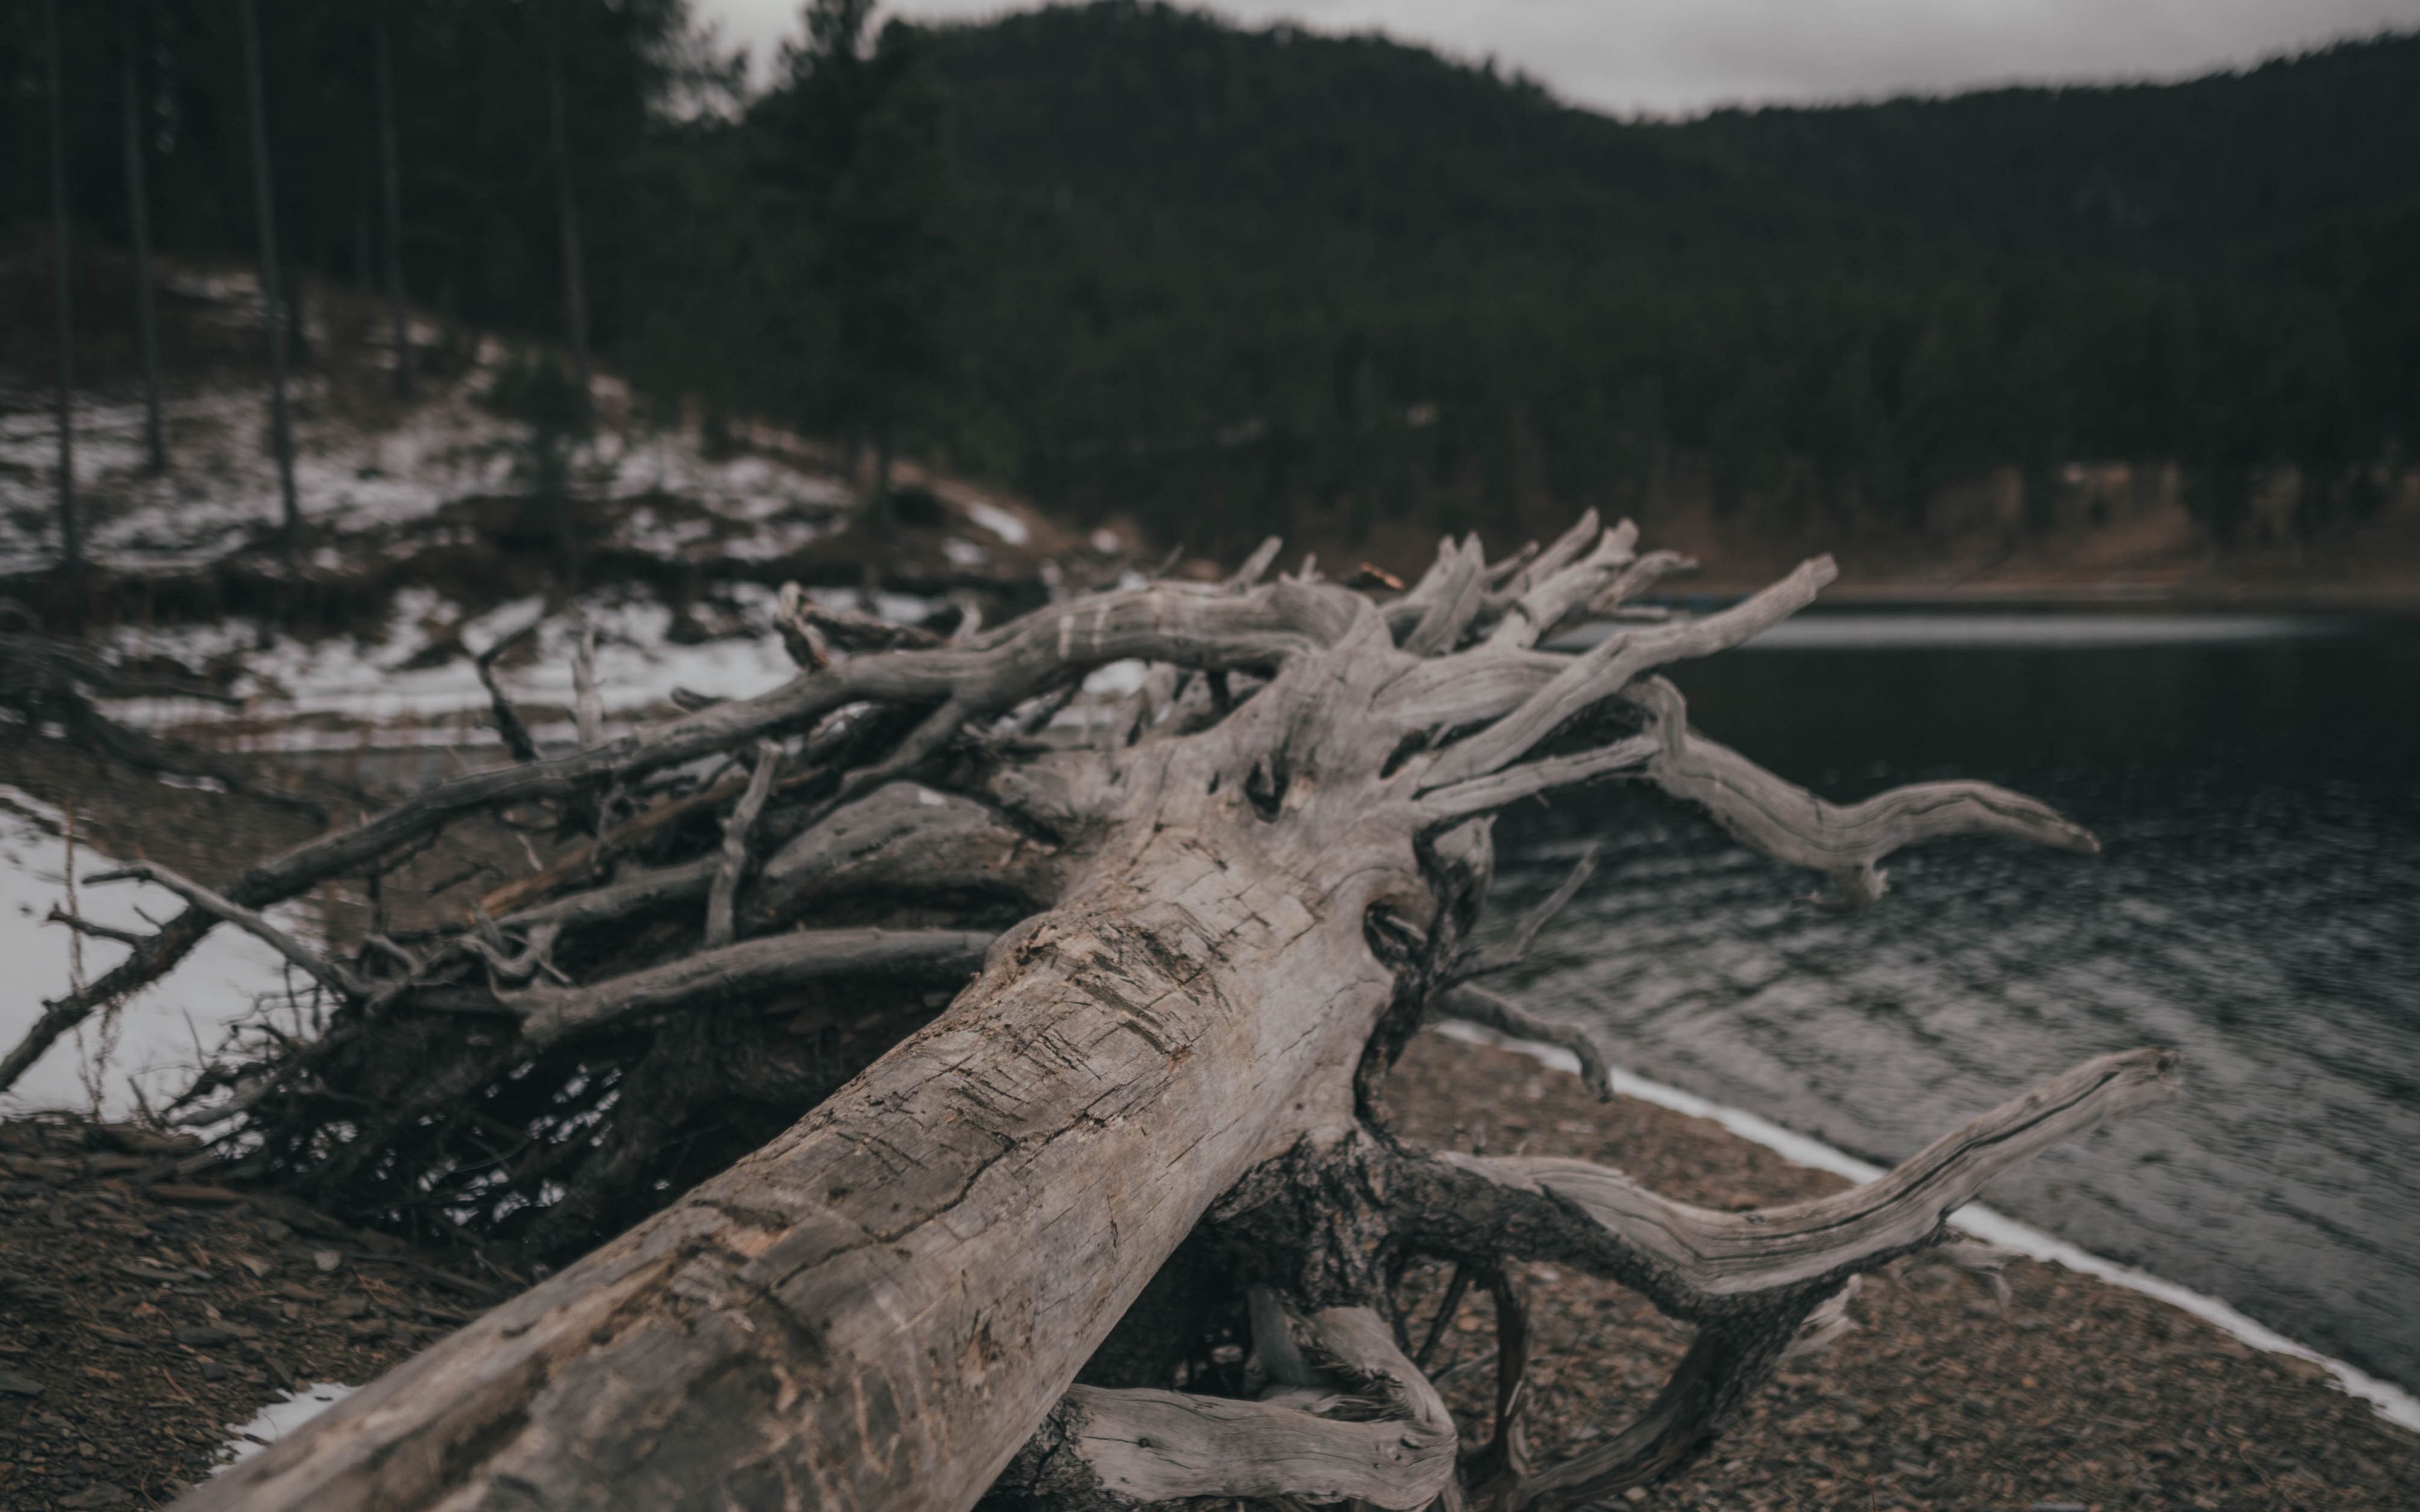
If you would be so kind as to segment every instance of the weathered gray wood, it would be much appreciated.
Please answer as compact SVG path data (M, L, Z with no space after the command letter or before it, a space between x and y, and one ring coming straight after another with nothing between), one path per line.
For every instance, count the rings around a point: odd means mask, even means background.
M1643 680L1626 695L1652 715L1658 749L1644 772L1662 790L1703 807L1735 840L1773 858L1828 873L1838 887L1838 905L1862 908L1882 897L1887 878L1878 862L1898 849L1927 840L1963 834L1996 834L2088 856L2100 850L2096 838L2036 799L1981 781L1941 781L1906 785L1848 806L1832 805L1687 728L1685 703L1673 685L1660 678Z
M1940 1239L1945 1218L1993 1176L2103 1120L2176 1096L2172 1051L2136 1051L2086 1062L1942 1138L1877 1180L1822 1199L1741 1213L1719 1212L1663 1199L1610 1168L1570 1159L1482 1157L1446 1151L1420 1158L1358 1134L1323 1152L1299 1152L1279 1182L1301 1186L1304 1167L1331 1173L1320 1189L1387 1193L1384 1237L1373 1242L1488 1267L1509 1253L1621 1281L1698 1328L1697 1338L1665 1387L1637 1421L1559 1465L1476 1486L1484 1502L1511 1508L1578 1508L1666 1475L1703 1450L1787 1353L1815 1333L1843 1327L1844 1295L1858 1274Z
M1904 1253L1935 1239L1946 1217L1994 1176L2102 1121L2178 1096L2172 1050L2137 1050L2089 1060L1943 1137L1876 1180L1808 1202L1737 1214L1698 1208L1659 1196L1614 1170L1590 1163L1548 1157L1485 1157L1441 1151L1433 1161L1492 1187L1504 1200L1448 1191L1459 1183L1439 1177L1435 1206L1457 1211L1457 1221L1520 1226L1522 1254L1584 1267L1639 1289L1674 1317L1723 1318L1752 1295L1844 1277L1852 1269Z
M1590 613L1601 615L1610 614L1667 576L1696 570L1696 560L1677 552L1659 550L1649 552L1624 566L1587 607Z
M1475 536L1457 547L1449 542L1431 579L1424 579L1406 601L1426 599L1420 617L1403 640L1403 650L1414 656L1428 656L1449 651L1481 609L1484 594L1483 556Z
M731 902L734 938L604 980L504 995L529 1049L603 1025L626 1026L840 975L980 972L953 1003L770 1145L194 1494L194 1509L643 1507L967 1508L1011 1462L1043 1504L1062 1509L1214 1494L1461 1505L1450 1424L1379 1320L1399 1259L1431 1254L1495 1276L1507 1365L1497 1447L1471 1463L1488 1499L1559 1505L1684 1464L1849 1276L1938 1237L1942 1216L1992 1173L2053 1140L2164 1093L2158 1055L2097 1061L1948 1138L1879 1183L1823 1202L1739 1216L1672 1204L1598 1166L1408 1152L1365 1127L1390 1050L1425 1011L1463 1011L1523 1034L1552 1026L1452 979L1490 866L1487 812L1561 785L1637 771L1746 826L1723 794L1765 788L1695 747L1646 672L1735 644L1807 601L1832 573L1824 559L1722 614L1616 634L1576 658L1534 649L1567 615L1621 587L1635 533L1589 521L1509 575L1490 571L1475 541L1446 544L1421 584L1385 608L1310 572L1258 586L1268 563L1215 588L1166 583L1063 602L963 641L825 658L785 687L559 758L465 779L244 878L239 898L304 885L341 858L370 859L456 812L555 795L810 726L847 704L910 705L914 728L861 762L746 890L729 858L754 822L744 801L725 824L723 852L513 915L535 957L542 931L707 889ZM1521 1306L1501 1274L1513 1257L1557 1258L1635 1285L1701 1332L1659 1404L1603 1452L1531 1475L1519 1451ZM1264 1401L1070 1384L1186 1238L1205 1222L1255 1242L1312 1319L1309 1364L1256 1326L1274 1387ZM1091 749L1040 752L1007 732L1089 667L1126 658L1255 682L1179 699L1168 672ZM990 886L1041 909L1008 931L773 930L834 899ZM1760 840L1775 855L1856 858L1944 822L1894 810L1869 822L1819 810ZM1532 758L1559 729L1619 700L1613 717L1650 728L1591 750ZM1375 1417L1339 1410L1337 1382L1383 1403Z
M1226 581L1229 591L1240 594L1257 585L1265 575L1282 548L1282 537L1271 535L1264 540Z
M1451 1417L1435 1390L1396 1346L1385 1322L1367 1307L1325 1309L1301 1321L1318 1366L1272 1371L1275 1382L1259 1401L1157 1390L1071 1387L1002 1483L1063 1506L1110 1511L1195 1497L1343 1501L1389 1509L1427 1508L1447 1488L1454 1472L1457 1435Z
M1039 908L1053 900L1065 880L1070 861L1060 847L1010 825L991 807L963 795L904 780L888 784L827 816L797 836L764 864L748 908L752 929L786 921L819 901L871 894L900 896L975 890L1001 892ZM1069 830L1083 822L1063 793L1053 805L1056 814Z
M1551 790L1644 766L1652 759L1657 747L1650 738L1641 735L1587 751L1539 759L1504 771L1493 771L1454 781L1423 792L1421 805L1440 824L1464 815L1492 811Z
M1538 933L1570 903L1593 873L1602 846L1590 843L1549 897L1528 915L1500 947L1466 956L1456 967L1455 977L1460 981L1507 969L1525 959Z
M489 698L491 713L500 739L515 761L527 763L539 760L540 752L517 707L504 690L494 671L495 662L503 655L535 633L544 619L533 619L516 630L500 637L473 657L473 669Z
M140 861L84 877L86 886L123 881L144 881L159 886L184 899L188 904L234 926L271 946L279 954L329 990L349 996L360 996L365 989L353 975L304 946L258 913L235 903L158 863Z
M836 977L875 974L913 976L939 981L979 966L995 935L985 931L841 929L794 932L707 949L630 975L576 987L542 987L498 995L501 1005L521 1018L521 1040L532 1051L639 1014L736 999L769 988L791 987Z
M704 942L708 950L731 944L736 935L734 906L739 883L748 861L750 835L768 799L783 752L779 741L766 740L757 743L751 780L725 824L721 855L710 886Z
M1528 584L1507 608L1488 637L1490 644L1501 647L1532 645L1549 635L1569 616L1606 592L1622 567L1634 561L1637 530L1627 518L1603 533L1592 548L1566 563L1558 562L1551 572L1541 571L1545 562L1555 557L1552 551L1527 574ZM1592 511L1582 525L1595 523Z
M1542 687L1486 729L1453 745L1426 764L1423 786L1433 788L1495 771L1515 760L1575 716L1617 695L1640 674L1676 660L1705 656L1740 644L1811 602L1821 587L1838 575L1828 556L1806 563L1785 579L1715 615L1669 626L1617 629L1586 652L1573 657Z
M1506 604L1518 600L1540 583L1562 572L1598 542L1602 532L1599 511L1590 507L1562 535L1534 554L1510 578L1500 593Z
M686 863L626 873L614 881L518 910L497 920L502 927L525 929L550 925L558 929L594 926L613 921L648 908L674 904L706 893L722 866L720 855L706 855Z
M1305 595L1278 585L1241 598L1179 583L1159 585L1048 608L958 646L850 659L750 700L728 702L560 756L450 779L363 823L295 846L219 889L239 905L257 908L295 896L326 878L358 873L458 816L572 795L591 784L681 764L769 734L799 730L844 705L869 700L919 703L954 698L974 717L1001 712L1076 670L1133 658L1263 671L1316 643L1314 632L1332 629L1342 608L1331 594ZM105 1004L123 1000L175 967L218 920L206 909L191 908L172 918L124 961L83 990L54 1001L0 1064L0 1090L6 1090L62 1034Z
M1615 1055L1606 1036L1592 1025L1539 1014L1502 995L1469 983L1459 983L1439 992L1431 1010L1432 1018L1467 1022L1513 1038L1565 1049L1579 1061L1581 1078L1602 1101L1613 1100L1611 1074Z

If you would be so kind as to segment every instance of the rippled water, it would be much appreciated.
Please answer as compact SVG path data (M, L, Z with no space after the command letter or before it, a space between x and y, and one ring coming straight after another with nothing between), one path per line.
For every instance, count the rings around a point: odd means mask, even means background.
M1632 1068L1886 1162L2079 1058L2148 1042L2183 1050L2188 1098L2104 1130L1993 1185L1989 1200L2070 1240L2223 1298L2275 1328L2409 1386L2420 1386L2420 626L2286 619L1906 614L1805 619L1750 649L1679 671L1699 727L1829 796L1853 799L1899 782L1955 775L1991 778L2047 798L2102 837L2104 855L2086 859L1994 841L1943 841L1891 862L1892 893L1869 913L1842 918L1798 905L1812 879L1738 851L1693 813L1624 788L1603 787L1510 817L1499 828L1500 902L1510 911L1549 889L1582 845L1601 840L1605 864L1508 984L1535 1006L1597 1017L1627 1047Z

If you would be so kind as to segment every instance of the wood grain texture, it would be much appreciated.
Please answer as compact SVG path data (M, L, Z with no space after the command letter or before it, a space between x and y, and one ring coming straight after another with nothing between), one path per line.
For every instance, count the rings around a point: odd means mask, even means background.
M1453 1013L1573 1045L1603 1091L1612 1053L1594 1036L1456 980L1493 867L1487 815L1509 803L1608 775L1652 779L1781 860L1864 875L1892 844L1975 828L2071 841L2055 815L1964 792L1833 810L1690 733L1652 671L1737 644L1808 601L1833 572L1825 558L1716 615L1618 630L1579 656L1536 649L1559 625L1672 565L1590 517L1549 547L1491 568L1475 539L1444 542L1429 574L1384 605L1311 570L1264 582L1275 543L1221 585L1161 583L1063 601L966 640L836 655L818 627L819 661L783 687L569 754L461 779L246 875L228 896L269 901L481 807L527 801L806 733L845 706L894 705L882 740L850 746L782 843L746 876L776 751L761 745L707 855L589 884L506 918L532 958L561 931L709 895L708 924L666 960L594 980L500 993L527 1055L604 1026L676 1036L683 1022L805 983L889 977L966 984L953 1001L767 1146L187 1499L194 1512L778 1507L961 1512L989 1490L1059 1512L1215 1495L1422 1506L1572 1505L1686 1465L1849 1277L1939 1236L1943 1217L1992 1174L2055 1140L2167 1093L2159 1053L2104 1058L1973 1123L1868 1188L1792 1208L1730 1215L1670 1202L1595 1165L1405 1150L1382 1133L1385 1067L1424 1013ZM1642 1420L1574 1462L1531 1472L1520 1449L1522 1311L1505 1271L1514 1258L1556 1259L1624 1281L1699 1328L1697 1345ZM1497 1296L1505 1365L1495 1448L1464 1461L1441 1403L1390 1334L1392 1278L1419 1256L1461 1261ZM1235 1297L1194 1242L1249 1260L1257 1395L1077 1379L1100 1359L1189 1361L1187 1285ZM793 928L868 898L1008 900L1026 914L1011 928ZM1159 668L1080 749L1049 745L1052 697L1094 666L1132 657ZM1578 751L1567 733L1582 717L1614 724L1614 738Z

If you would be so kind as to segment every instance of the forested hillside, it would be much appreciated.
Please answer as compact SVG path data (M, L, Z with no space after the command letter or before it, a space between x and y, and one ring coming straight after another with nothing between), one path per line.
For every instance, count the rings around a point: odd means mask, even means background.
M2420 39L2390 39L2173 87L1998 91L1945 100L1718 115L1678 125L1630 125L1561 106L1536 88L1378 40L1234 31L1181 12L1099 6L940 34L932 54L950 93L967 227L998 272L969 323L975 391L1015 427L1034 477L1107 508L1132 500L1245 534L1326 504L1348 534L1404 511L1430 529L1546 516L1578 499L1638 509L1704 492L1718 508L1756 501L1773 526L1860 535L1918 526L1940 493L2007 465L2024 471L2035 525L2056 509L2066 464L2126 459L2180 463L2185 498L2221 535L2241 534L2273 463L2307 474L2290 524L2307 532L2380 503L2368 464L2411 455L2420 411Z
M1681 537L2007 555L2037 537L2165 513L2215 552L2343 539L2420 501L2420 37L2387 38L2178 85L2044 90L1631 124L1562 105L1537 85L1381 39L1249 29L1180 9L1110 2L934 29L880 23L861 0L816 0L811 39L753 99L692 35L678 2L393 0L405 276L414 299L446 317L555 339L566 332L561 207L577 205L593 343L662 408L764 417L876 449L929 455L1090 518L1123 513L1160 538L1222 551L1269 530L1390 560L1422 554L1439 529L1535 532L1588 502L1634 513ZM127 232L116 155L124 39L136 37L161 243L191 252L248 251L242 104L225 6L64 0L75 209L90 239L79 319L102 360L124 347L107 253ZM367 7L324 3L264 8L282 240L316 277L372 281L379 271ZM21 383L47 371L42 183L27 173L0 181L13 251L0 319ZM11 141L39 141L43 100L31 6L0 22ZM568 80L561 160L550 145L549 59Z

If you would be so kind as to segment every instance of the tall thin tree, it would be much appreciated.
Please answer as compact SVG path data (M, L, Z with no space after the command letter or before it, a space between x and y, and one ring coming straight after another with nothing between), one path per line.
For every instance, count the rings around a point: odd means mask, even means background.
M141 94L140 50L144 34L140 17L130 16L121 47L120 75L126 187L128 195L136 319L142 354L145 388L145 439L147 469L156 473L166 470L167 460L161 406L159 357L154 296L149 254L149 223L146 164L148 113Z
M400 196L389 0L379 0L373 11L375 88L383 218L383 240L381 258L392 323L395 389L398 396L409 397L412 389L412 358L402 270Z
M286 336L280 290L273 190L265 113L267 109L256 0L240 0L240 7L257 222L260 290L270 364L271 440L279 473L285 548L290 560L301 540L301 518L293 473L292 443L286 387Z
M63 563L69 573L80 571L84 560L74 486L71 393L73 376L73 352L69 259L70 241L66 164L62 52L56 0L45 0L45 23L47 27L50 158L54 208L54 281L58 369L56 401L57 457L57 492Z
M551 154L556 183L566 337L570 345L578 394L583 412L588 401L591 365L582 252L576 195L573 183L561 39L563 7L559 3L547 7L540 25L548 88Z

